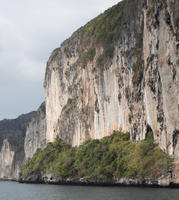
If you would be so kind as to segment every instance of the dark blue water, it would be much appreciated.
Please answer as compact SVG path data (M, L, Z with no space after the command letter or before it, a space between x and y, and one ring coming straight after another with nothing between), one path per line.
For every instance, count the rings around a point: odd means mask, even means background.
M14 182L0 182L0 200L179 200L179 189L150 188L120 187L108 187L76 186L67 186L49 185L27 184L21 184Z

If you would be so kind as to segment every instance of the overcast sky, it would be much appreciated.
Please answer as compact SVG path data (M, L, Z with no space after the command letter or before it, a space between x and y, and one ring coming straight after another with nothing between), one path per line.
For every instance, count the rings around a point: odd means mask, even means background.
M40 104L44 101L43 81L44 77L46 63L52 50L56 48L78 28L108 8L119 2L119 0L41 0L0 0L0 119L7 118L14 118L23 113L26 113L37 109Z

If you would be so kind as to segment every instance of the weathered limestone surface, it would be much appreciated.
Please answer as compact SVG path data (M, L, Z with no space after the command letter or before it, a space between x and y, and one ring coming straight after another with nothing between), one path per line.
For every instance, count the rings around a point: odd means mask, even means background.
M179 40L179 32L177 19L179 19L179 2L174 0L161 0L157 1L149 0L126 0L127 12L123 13L123 18L125 21L119 38L115 45L114 52L112 58L103 65L99 66L98 59L104 50L104 45L99 45L95 46L95 55L93 59L82 65L78 62L83 54L80 50L82 46L81 32L83 28L77 31L57 49L54 50L47 63L45 79L44 84L46 97L45 102L46 110L40 108L37 115L28 126L25 142L25 148L26 158L31 157L38 148L43 148L46 143L54 141L57 136L74 146L78 146L88 138L98 139L111 134L113 130L120 130L124 132L130 132L131 138L136 141L145 139L148 132L152 130L154 134L154 138L161 148L174 158L175 164L173 171L161 176L157 181L159 185L168 185L172 182L179 183L179 172L178 168L179 156L179 91L179 62L178 58ZM120 183L131 184L129 179L115 180ZM151 185L150 180L146 180L146 184ZM131 180L137 184L139 180Z
M7 119L0 121L0 179L5 179L16 180L18 179L21 168L24 158L24 140L26 129L27 126L29 122L35 114L35 112L33 112L26 114L22 115L15 119L7 120Z
M178 16L178 1L171 0L157 1L148 0L144 1L137 0L129 4L129 13L125 15L128 19L127 28L122 32L121 36L116 44L114 54L110 63L106 64L106 68L97 67L97 59L103 49L96 48L96 54L93 60L87 63L86 67L81 67L75 64L79 57L80 39L80 35L79 31L75 32L70 39L66 40L60 47L53 52L47 64L45 83L44 82L46 97L46 117L47 129L46 136L47 142L52 141L58 136L74 145L78 145L88 137L95 138L101 138L109 134L115 129L119 129L124 132L130 131L132 140L141 140L145 138L148 130L152 129L156 141L164 151L178 159L179 159L179 137L178 82L179 73L178 66L178 26L174 23ZM141 36L143 40L143 44L138 48L136 53L137 44ZM132 5L135 9L135 13L133 13ZM137 66L138 61L141 61L139 66Z
M59 50L54 51L47 64L46 77L45 77L46 107L47 137L47 141L53 141L57 135L74 145L78 145L88 137L95 138L101 138L110 134L111 134L114 129L120 129L123 131L129 131L130 127L129 118L130 109L129 108L130 94L132 91L132 78L133 74L132 69L132 65L134 61L134 57L126 57L126 54L135 47L136 40L135 35L140 26L140 17L142 9L141 3L136 7L135 20L133 20L133 15L129 14L132 9L133 4L130 3L129 12L125 14L128 19L129 24L127 32L123 31L121 37L115 47L115 52L110 64L107 65L105 69L96 66L98 56L101 54L102 48L96 48L96 57L83 68L75 64L79 58L80 38L80 34L78 31L73 34L71 38L64 42ZM66 53L67 48L70 52Z
M136 141L145 139L148 132L152 130L154 134L154 138L161 148L174 158L175 162L175 167L172 178L168 175L160 177L159 185L168 185L170 182L179 183L179 170L178 166L179 158L179 58L178 54L179 46L179 29L177 20L179 19L179 0L128 0L127 3L128 12L123 13L125 21L124 26L119 38L115 45L113 56L104 66L99 66L98 61L99 56L103 53L104 49L103 45L95 47L96 52L94 58L90 60L83 66L79 64L81 44L81 28L77 31L67 40L58 49L54 50L47 63L45 79L44 84L46 97L45 102L39 109L27 128L24 147L26 159L32 157L38 148L44 148L48 142L53 142L57 136L74 146L78 146L88 138L98 139L111 134L113 130L120 130L124 132L130 132L131 138ZM7 154L9 159L7 163L12 163L13 152L9 148L5 151L2 147L1 156ZM6 169L10 164L0 164ZM2 145L8 147L7 140ZM7 169L2 176L7 176Z
M0 178L7 178L11 177L12 165L13 163L14 153L10 148L9 142L6 140L4 140L1 151L0 156L0 172L1 170Z
M45 103L42 103L40 107L37 111L36 114L32 119L27 127L25 141L24 145L25 155L25 159L31 158L33 155L37 150L38 149L43 149L46 145L46 130L45 113Z
M14 151L12 150L11 149L10 145L7 139L6 138L3 142L3 143L0 154L0 179L4 179L9 180L7 179L14 180L18 180L20 171L21 170L21 166L23 158L22 156L22 159L17 159L17 158Z
M152 18L148 18L147 16L151 8L149 1L148 2L148 8L144 12L144 55L145 77L144 100L145 105L147 122L151 127L155 134L155 140L158 142L162 149L165 149L169 155L174 155L177 160L179 157L179 151L178 147L179 143L178 137L179 123L179 112L178 108L179 94L179 67L178 52L177 29L174 24L175 23L174 16L175 12L174 12L173 8L177 9L177 1L167 1L164 5L162 1L153 7L155 11ZM155 21L152 20L155 16Z

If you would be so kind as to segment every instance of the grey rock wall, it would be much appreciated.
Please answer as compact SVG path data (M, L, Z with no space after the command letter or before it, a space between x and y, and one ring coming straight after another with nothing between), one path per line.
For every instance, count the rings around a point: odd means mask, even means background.
M37 150L38 149L43 149L46 145L46 128L45 111L45 103L42 103L38 110L37 110L36 114L32 119L27 127L26 133L24 146L25 154L25 159L31 158L33 155Z
M1 147L0 160L0 178L3 179L8 179L12 177L12 168L14 156L14 152L10 149L10 145L8 141L5 139L3 142L2 149Z
M24 160L24 140L26 132L26 128L31 119L34 117L36 112L33 112L19 116L17 119L13 119L9 120L7 119L0 121L0 179L5 179L16 180L18 179L22 164Z

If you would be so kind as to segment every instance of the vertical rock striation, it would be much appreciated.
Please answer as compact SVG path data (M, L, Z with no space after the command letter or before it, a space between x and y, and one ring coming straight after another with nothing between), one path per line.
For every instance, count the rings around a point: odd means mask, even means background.
M45 103L42 103L38 110L37 110L36 114L32 119L27 127L25 141L24 145L25 155L25 159L31 158L33 155L37 150L38 149L43 149L46 145L46 131L45 114Z
M112 133L112 130L118 129L124 132L130 132L131 138L137 141L145 139L146 135L149 130L153 130L155 140L169 155L174 156L176 160L179 158L179 139L178 135L179 127L178 94L178 79L179 75L178 64L178 8L179 10L178 1L171 0L159 1L145 0L147 1L131 0L122 2L90 22L76 32L57 49L52 54L47 64L46 74L44 83L46 96L46 117L47 127L46 138L48 142L53 141L58 136L74 145L78 145L84 141L87 137L96 138L101 138ZM86 58L89 52L91 41L89 40L84 50L83 46L85 33L91 29L95 32L94 23L97 27L102 17L104 21L107 21L111 13L122 7L121 20L123 20L121 24L120 36L114 46L114 51L112 55L105 63L99 62L106 49L105 45L100 43L94 46L95 52L92 58L81 64L81 60Z
M150 4L150 1L147 1L147 9L144 10L144 46L143 50L144 58L145 81L144 96L144 100L146 116L146 120L154 132L155 139L159 144L161 148L166 150L169 155L173 155L177 160L179 157L178 141L179 121L179 112L178 108L179 92L179 76L178 41L178 26L176 26L176 19L179 15L176 11L179 7L179 1L159 1L155 4Z
M3 143L0 155L0 172L1 170L0 177L2 179L7 179L12 178L12 170L14 155L14 150L13 152L10 148L10 145L7 139L6 138L3 142Z
M11 179L16 180L18 179L21 168L24 158L24 140L26 129L27 126L30 120L35 116L35 111L30 113L19 116L17 119L7 120L7 119L0 121L0 179Z
M179 157L179 111L178 107L179 93L179 61L178 57L179 41L179 31L178 27L179 15L179 2L174 0L155 1L151 0L137 0L131 1L124 0L115 6L93 20L77 31L57 49L54 50L47 64L46 74L44 83L46 96L46 117L47 129L46 136L47 142L54 141L57 135L74 146L79 145L87 138L99 139L112 133L113 130L120 130L124 132L130 132L131 139L138 141L146 138L147 133L152 130L154 134L154 139L165 152L174 157L175 162L178 163ZM116 30L112 25L116 18L117 27L118 39L114 40L116 36ZM112 44L115 40L114 46L106 45L106 39L110 39ZM103 33L98 34L101 28ZM102 36L96 39L98 35ZM111 34L110 38L107 37Z
M133 84L132 79L133 73L132 66L135 60L134 49L136 45L136 37L140 28L142 9L142 1L135 1L136 2L131 1L127 2L125 1L114 7L112 11L109 10L109 13L124 7L126 12L121 13L123 19L120 30L121 34L114 47L114 53L111 59L104 64L99 62L102 55L105 50L104 46L102 45L95 46L95 54L93 59L86 63L81 65L80 61L86 54L80 51L88 24L80 29L72 35L72 37L63 43L60 48L55 50L48 61L45 79L46 105L47 135L47 141L53 141L56 136L58 135L68 142L72 143L74 145L78 145L88 137L95 138L101 138L112 133L113 130L118 129L125 131L129 131L130 127L129 116L130 110L128 105L131 97ZM89 26L93 26L93 21L89 21ZM108 15L105 15L103 20L107 20ZM88 45L84 51L84 52L88 52ZM123 25L126 28L123 30Z
M124 0L115 6L106 11L79 29L68 39L62 43L61 47L54 50L47 63L44 85L46 98L27 128L25 140L25 159L31 158L38 148L44 148L48 142L53 142L57 136L74 146L79 146L86 138L98 139L111 134L113 130L120 130L123 132L130 132L131 139L138 141L145 139L149 131L153 130L155 142L166 152L174 158L175 164L173 179L167 178L167 182L179 183L179 58L178 54L179 46L179 1L175 0ZM12 163L13 152L9 147L8 141L5 140L2 147L1 156L9 155L7 160L1 161L1 168L7 169ZM8 177L6 169L1 176ZM13 165L16 166L15 161Z

